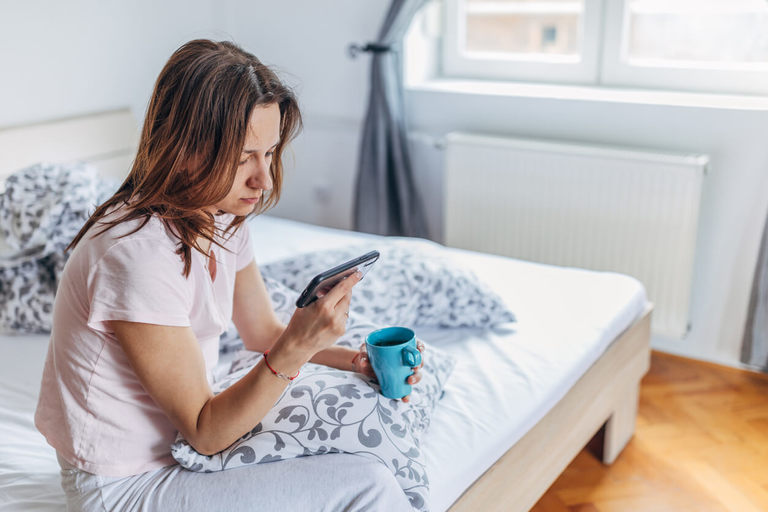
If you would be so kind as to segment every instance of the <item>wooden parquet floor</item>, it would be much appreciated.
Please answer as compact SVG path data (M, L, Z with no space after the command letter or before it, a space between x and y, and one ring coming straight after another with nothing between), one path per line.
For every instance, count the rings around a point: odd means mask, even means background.
M534 507L531 512L651 512L768 511L768 376L654 352L649 372L642 381L636 434L612 466L605 466L586 447Z

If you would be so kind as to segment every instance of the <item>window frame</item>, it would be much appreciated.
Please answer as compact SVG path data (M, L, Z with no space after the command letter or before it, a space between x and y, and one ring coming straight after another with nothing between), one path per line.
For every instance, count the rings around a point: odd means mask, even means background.
M690 68L677 67L672 63L645 61L630 62L625 57L627 50L626 38L629 21L625 0L584 0L582 58L572 62L555 58L535 62L531 60L512 57L508 59L495 58L491 59L471 58L462 55L460 46L464 40L465 0L444 0L443 23L444 28L441 46L440 77L452 79L471 79L564 84L576 84L592 86L733 94L768 95L768 63L761 69L751 70L737 67L707 68L703 66Z
M600 53L599 41L602 30L602 0L584 0L584 7L581 30L584 35L581 51L581 58L574 59L552 56L540 60L526 59L521 56L477 58L469 58L464 55L461 48L466 31L465 22L465 0L445 0L444 21L445 28L442 47L442 75L451 78L472 78L529 81L547 81L565 83L592 83L596 80Z
M629 18L625 0L606 0L604 39L600 77L600 83L607 85L621 87L632 87L703 92L750 94L768 94L768 63L761 69L751 70L737 67L727 68L727 66L710 68L704 66L685 68L650 60L631 63L626 59Z

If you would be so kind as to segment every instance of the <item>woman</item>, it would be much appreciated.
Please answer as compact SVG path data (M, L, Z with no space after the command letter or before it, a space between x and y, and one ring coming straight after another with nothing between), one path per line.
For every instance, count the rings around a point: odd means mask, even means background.
M302 120L295 97L266 66L232 43L195 40L177 50L161 72L150 101L134 166L117 193L96 210L69 247L74 247L56 294L53 329L35 421L49 442L57 451L69 508L77 510L145 509L158 510L320 509L315 500L321 491L329 508L402 510L408 504L391 474L379 464L348 455L301 459L210 474L184 472L169 455L177 430L202 454L213 454L229 446L263 418L304 363L310 361L345 370L373 374L363 352L332 345L344 330L356 274L345 280L311 306L296 311L287 327L276 320L251 249L245 217L265 210L279 200L282 180L281 156L287 143L297 134ZM267 354L245 377L215 398L209 386L210 371L217 362L219 337L232 318L247 348ZM417 371L409 380L415 384L420 378Z

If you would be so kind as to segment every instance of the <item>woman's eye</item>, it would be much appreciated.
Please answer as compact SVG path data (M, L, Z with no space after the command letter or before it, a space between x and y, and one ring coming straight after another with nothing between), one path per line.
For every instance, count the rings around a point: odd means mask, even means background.
M239 165L244 165L250 158L251 160L252 155L250 155L244 159L240 161L239 160ZM274 152L275 151L269 151L265 153L265 158L270 158L273 156Z

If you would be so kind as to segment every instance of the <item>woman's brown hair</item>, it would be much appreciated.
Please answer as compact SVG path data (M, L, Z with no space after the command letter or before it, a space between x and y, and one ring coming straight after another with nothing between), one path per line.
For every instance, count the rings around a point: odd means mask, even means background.
M123 206L125 213L115 220L103 221L104 227L94 237L124 221L144 218L134 232L142 228L156 214L179 239L178 253L184 261L184 276L190 275L192 248L204 252L198 243L198 236L216 244L214 216L204 210L222 200L230 190L234 181L253 107L278 104L280 112L280 140L274 151L270 170L273 186L272 192L263 195L254 213L258 214L275 205L280 197L283 171L281 156L286 144L296 136L301 127L301 117L297 101L291 90L280 81L276 74L252 55L231 42L216 42L204 39L187 42L173 54L159 75L148 108L135 160L128 176L114 195L98 207L67 248L74 248L89 229L115 207ZM246 218L237 216L224 232L235 231Z

